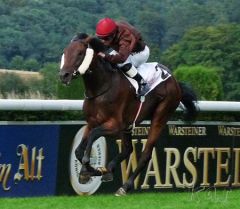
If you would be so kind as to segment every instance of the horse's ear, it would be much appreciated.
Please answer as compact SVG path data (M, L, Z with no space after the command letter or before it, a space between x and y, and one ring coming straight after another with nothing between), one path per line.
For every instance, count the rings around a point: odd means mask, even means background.
M91 47L95 50L94 51L98 53L99 52L103 52L107 50L107 46L104 45L101 41L101 40L96 37L92 37L89 39L89 43L90 47Z
M72 38L71 42L74 41L80 40L84 40L89 37L88 34L84 33L78 33Z

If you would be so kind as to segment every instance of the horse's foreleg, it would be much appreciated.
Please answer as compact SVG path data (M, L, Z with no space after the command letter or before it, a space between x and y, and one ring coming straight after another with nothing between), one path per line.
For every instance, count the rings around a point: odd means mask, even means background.
M76 157L81 163L82 165L82 159L84 155L84 152L86 148L87 144L87 137L83 137L81 142L78 146L75 151L75 155Z
M103 128L101 127L103 126L98 126L100 127L97 127L91 130L91 133L90 131L86 146L84 155L82 159L82 164L85 165L89 164L90 162L90 157L92 146L94 141L105 134L105 132Z
M84 164L82 163L82 159L84 156L85 151L88 141L89 135L91 131L92 130L88 127L90 126L86 126L81 142L78 146L75 151L75 155L78 160L79 160L82 165L81 171L82 175L83 173L87 174L83 177L84 176L79 176L79 181L80 183L87 182L91 177L90 172L92 175L95 171L95 169L89 164Z
M98 138L104 134L103 129L100 125L99 127L90 130L87 126L87 128L83 137L82 141L78 147L75 152L77 159L82 163L82 167L79 176L79 181L81 184L85 184L86 183L90 180L91 176L100 176L101 174L101 172L90 166L90 155L92 146L94 141Z
M91 177L92 176L100 176L105 173L106 173L105 169L95 169L90 166L90 157L92 146L95 140L102 136L110 135L120 133L118 132L122 129L121 128L116 120L110 120L100 126L97 127L90 130L87 140L87 142L85 150L84 155L82 158L82 170L81 168L79 179L80 183L86 183Z
M124 132L122 138L122 149L121 153L120 153L109 163L107 167L107 171L102 177L102 181L108 182L106 181L112 181L113 179L113 173L117 165L121 163L122 161L128 157L129 157L133 150L132 144L131 140L132 134L129 130L128 132Z
M87 125L84 131L83 136L81 142L78 146L75 151L75 155L77 159L82 163L80 164L84 164L82 162L82 159L84 155L88 141L89 136L91 132L91 128Z

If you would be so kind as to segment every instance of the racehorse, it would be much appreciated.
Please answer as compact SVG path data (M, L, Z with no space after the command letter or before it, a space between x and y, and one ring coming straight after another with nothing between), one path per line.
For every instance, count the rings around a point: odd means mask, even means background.
M65 84L69 84L71 80L81 73L85 87L85 97L83 107L87 123L81 142L75 151L76 158L81 162L82 166L79 176L79 182L83 184L88 182L91 176L102 176L102 181L109 181L113 180L113 173L117 164L128 158L133 150L131 139L131 126L133 123L138 124L145 119L151 119L151 124L146 145L138 162L137 167L126 182L116 192L117 196L125 195L129 190L133 188L134 180L145 167L151 158L152 151L165 125L181 102L185 107L186 118L193 120L197 114L197 109L195 104L196 96L192 90L185 85L176 81L172 74L167 80L158 85L151 91L147 94L143 103L136 97L136 91L120 70L116 70L115 67L96 54L101 51L105 51L105 48L101 41L95 37L89 36L86 34L82 33L75 36L64 50L59 74L61 81ZM92 145L95 140L102 136L108 135L115 136L122 138L122 152L115 156L115 158L109 163L105 169L101 168L93 168L90 164L90 157ZM141 103L141 110L138 109Z

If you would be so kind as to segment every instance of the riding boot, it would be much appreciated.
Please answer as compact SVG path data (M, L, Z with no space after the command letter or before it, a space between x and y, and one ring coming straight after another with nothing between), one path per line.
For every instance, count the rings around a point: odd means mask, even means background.
M128 63L121 67L121 70L128 76L134 79L138 82L138 87L139 85L137 96L140 97L145 95L150 89L149 85L146 82L138 72L136 68L130 63Z

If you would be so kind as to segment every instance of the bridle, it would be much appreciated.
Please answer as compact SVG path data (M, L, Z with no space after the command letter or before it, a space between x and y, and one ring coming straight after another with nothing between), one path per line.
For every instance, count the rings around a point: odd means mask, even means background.
M72 40L71 42L75 41L79 41L81 43L86 46L86 50L84 58L82 62L79 67L75 70L74 71L72 74L73 77L75 77L80 74L83 75L88 70L93 58L94 54L94 50L88 45L84 42L80 40ZM65 60L65 55L63 54L61 59L61 63L60 68L61 69L63 68Z

